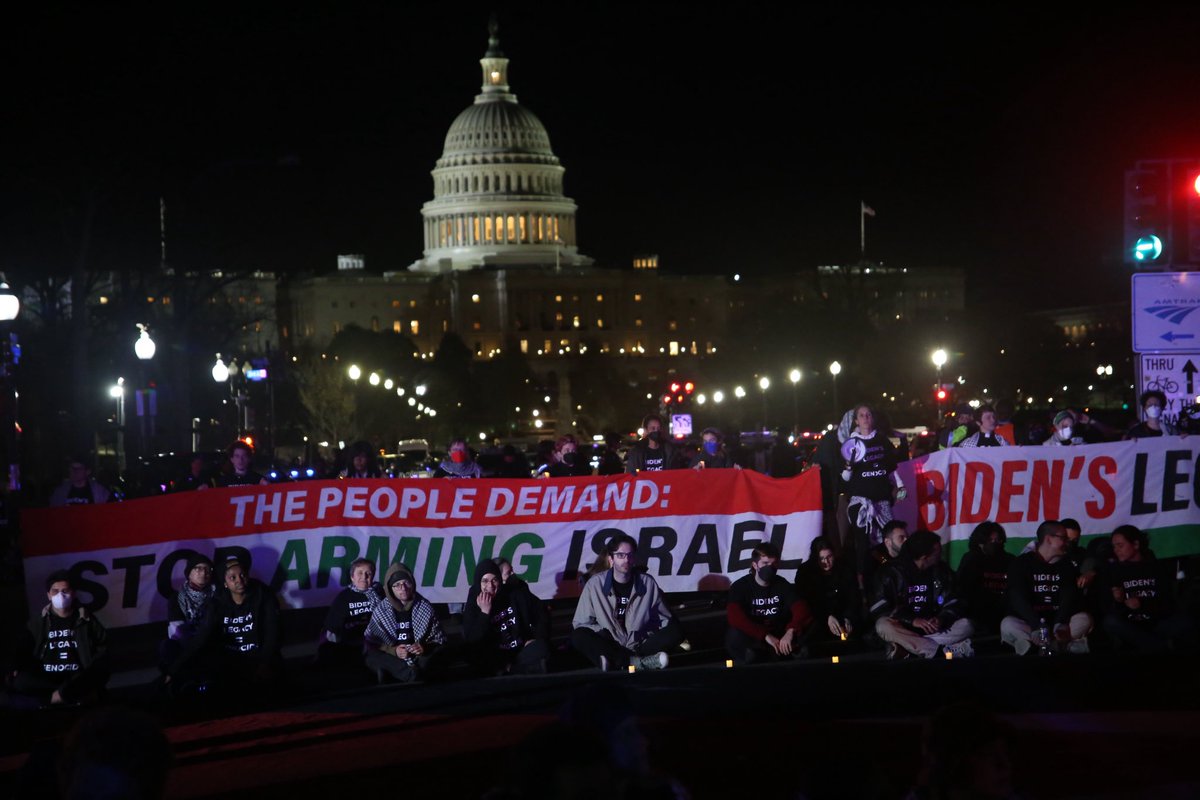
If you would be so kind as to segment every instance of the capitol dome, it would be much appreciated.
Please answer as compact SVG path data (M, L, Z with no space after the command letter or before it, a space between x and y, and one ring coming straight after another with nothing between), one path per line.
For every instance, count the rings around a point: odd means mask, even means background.
M409 268L418 271L468 270L488 266L589 266L593 260L578 253L575 234L576 204L563 194L563 168L554 154L545 128L535 114L519 104L507 81L508 60L500 50L496 24L490 26L489 47L482 60L483 84L474 103L457 116L447 132L442 155L433 169L434 198L423 206L425 255Z

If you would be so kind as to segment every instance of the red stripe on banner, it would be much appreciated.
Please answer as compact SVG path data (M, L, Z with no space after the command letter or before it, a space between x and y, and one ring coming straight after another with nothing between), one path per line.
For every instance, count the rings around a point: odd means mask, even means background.
M598 519L614 520L697 514L724 515L751 513L773 516L821 509L820 480L816 468L794 478L776 480L748 470L683 470L620 476L550 480L453 479L316 481L261 487L244 487L190 492L98 506L24 510L22 517L23 553L28 557L170 542L346 526L385 526L434 529L491 525L557 523Z

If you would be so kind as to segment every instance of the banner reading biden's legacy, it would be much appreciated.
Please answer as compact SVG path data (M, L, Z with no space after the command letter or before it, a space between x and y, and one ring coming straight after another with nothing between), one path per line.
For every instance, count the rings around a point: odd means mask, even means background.
M1163 437L1108 444L1061 447L953 448L901 465L899 471L909 496L897 505L896 516L917 527L938 532L951 546L952 562L956 564L974 527L987 519L1003 524L1013 550L1022 540L1032 538L1043 520L1072 518L1081 523L1083 535L1108 534L1119 525L1132 524L1149 533L1152 548L1159 557L1200 553L1200 437Z
M747 570L752 549L759 541L771 541L784 551L784 569L797 567L821 529L820 484L817 470L784 481L741 470L685 470L629 476L551 480L370 480L321 481L193 492L105 505L29 510L22 517L26 583L32 609L45 604L44 578L56 569L69 569L83 597L111 628L165 619L167 602L181 585L185 562L195 552L219 562L232 555L248 560L251 575L275 587L287 607L323 606L348 582L351 561L364 556L382 568L399 561L413 569L420 593L434 602L464 602L478 560L505 557L540 598L569 597L579 594L578 573L585 571L611 537L624 532L639 542L638 559L668 592L722 589Z

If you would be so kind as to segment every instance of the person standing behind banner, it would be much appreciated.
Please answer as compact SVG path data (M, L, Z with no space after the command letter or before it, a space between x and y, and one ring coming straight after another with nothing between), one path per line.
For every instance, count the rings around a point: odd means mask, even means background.
M723 438L719 430L715 428L709 427L702 432L701 450L693 455L689 466L693 469L700 470L711 468L727 468L742 469L733 460L724 445Z
M1176 435L1175 429L1168 423L1161 418L1166 406L1166 398L1163 392L1156 390L1150 390L1142 394L1139 399L1139 403L1142 413L1143 420L1131 428L1122 436L1125 440Z
M958 447L970 448L979 447L1000 447L1013 445L1011 441L1007 441L997 430L996 411L988 405L978 410L979 431L969 435L958 443Z
M61 507L88 504L102 504L111 501L111 493L91 476L91 471L86 458L80 457L71 457L68 462L68 478L52 492L49 502L50 507Z
M216 483L217 487L229 487L263 485L269 485L269 481L251 468L253 453L252 447L244 441L239 440L230 445L228 451L229 461L227 467L217 479ZM197 488L202 490L208 487L201 484Z
M553 478L558 478L588 476L592 474L591 466L586 460L583 454L578 451L578 444L576 438L572 435L568 434L559 438L556 443L553 454L553 459L545 471L546 476Z
M383 475L376 462L375 456L376 450L369 442L359 441L352 445L348 452L347 466L339 474L339 478L345 479L350 478L379 478Z
M652 413L645 416L642 422L643 438L627 452L625 472L629 474L636 474L643 471L659 471L678 468L675 446L668 440L663 428L663 420L658 414Z
M882 541L882 527L892 519L892 501L904 499L906 493L895 470L898 462L894 447L888 439L875 429L873 411L869 405L861 404L854 408L855 427L840 449L844 464L842 477L846 484L848 535L855 554L854 562L861 589L869 549Z
M440 463L434 474L433 478L482 478L481 468L472 456L465 439L455 439L450 442L448 450L448 458Z

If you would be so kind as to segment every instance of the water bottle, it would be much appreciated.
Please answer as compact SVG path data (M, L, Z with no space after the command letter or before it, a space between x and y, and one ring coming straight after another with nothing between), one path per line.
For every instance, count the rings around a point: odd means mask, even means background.
M1045 617L1040 619L1038 633L1039 647L1040 645L1039 655L1043 656L1047 656L1051 655L1050 642L1050 633Z
M943 589L943 581L939 578L935 578L932 585L935 603L939 607L943 605L945 601Z

